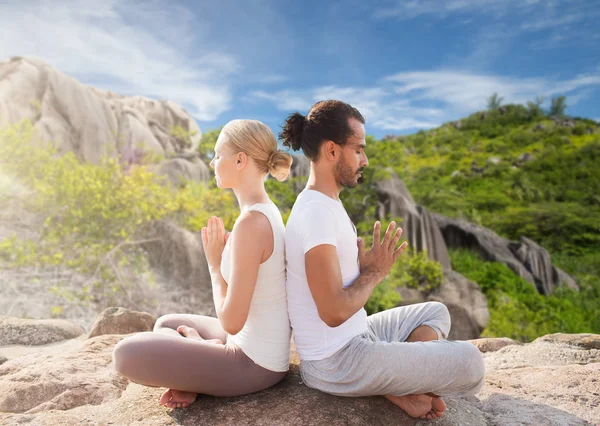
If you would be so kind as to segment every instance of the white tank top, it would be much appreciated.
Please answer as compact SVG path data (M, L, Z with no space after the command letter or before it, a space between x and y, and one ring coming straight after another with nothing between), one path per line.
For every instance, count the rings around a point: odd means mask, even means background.
M289 367L290 337L291 331L287 308L285 250L285 227L279 210L274 203L261 203L249 207L244 211L258 211L265 215L271 224L274 240L274 247L272 255L260 266L247 320L242 330L235 335L231 335L228 340L241 348L245 354L257 364L269 370L279 372L287 371ZM231 270L229 238L222 255L221 272L225 281L229 282Z

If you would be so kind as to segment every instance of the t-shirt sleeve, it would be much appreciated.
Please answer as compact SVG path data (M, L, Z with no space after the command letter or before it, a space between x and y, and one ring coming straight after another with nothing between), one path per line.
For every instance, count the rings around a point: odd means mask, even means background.
M317 246L326 244L329 245L337 246L336 229L335 217L331 211L326 206L315 203L306 206L300 213L299 239L304 255L313 248Z

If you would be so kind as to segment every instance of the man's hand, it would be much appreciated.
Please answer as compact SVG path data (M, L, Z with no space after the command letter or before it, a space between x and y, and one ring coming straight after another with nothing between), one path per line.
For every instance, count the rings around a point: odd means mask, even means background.
M397 243L401 237L403 232L401 228L396 229L396 222L391 222L388 227L383 240L381 240L380 233L381 224L378 220L374 225L373 240L373 246L367 251L365 250L363 238L358 238L359 259L361 274L366 273L372 273L381 280L388 275L397 258L404 252L408 245L405 241L400 247L396 248Z

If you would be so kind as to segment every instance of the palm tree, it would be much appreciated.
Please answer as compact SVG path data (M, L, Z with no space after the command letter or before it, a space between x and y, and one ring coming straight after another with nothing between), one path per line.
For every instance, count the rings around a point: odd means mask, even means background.
M551 105L549 115L552 117L563 117L564 115L565 110L567 107L566 100L566 96L558 96L560 97L555 97L551 99Z
M500 107L504 97L500 97L495 91L487 100L488 104L488 109L490 110L494 110L499 108Z

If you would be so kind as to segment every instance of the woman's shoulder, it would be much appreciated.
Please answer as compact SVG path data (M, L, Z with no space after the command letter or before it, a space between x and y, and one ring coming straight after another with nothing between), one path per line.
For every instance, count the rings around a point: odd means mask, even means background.
M246 210L238 217L232 230L232 236L236 239L255 241L260 241L263 235L265 239L273 237L269 235L272 233L271 223L268 218L261 212L257 210Z

